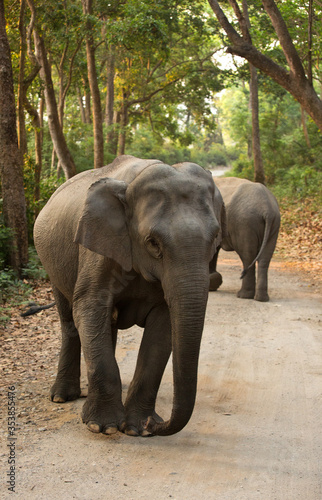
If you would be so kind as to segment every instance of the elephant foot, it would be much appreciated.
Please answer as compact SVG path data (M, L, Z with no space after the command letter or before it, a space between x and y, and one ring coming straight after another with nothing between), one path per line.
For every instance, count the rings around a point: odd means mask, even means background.
M77 382L73 381L68 381L64 380L64 381L57 380L52 387L50 393L50 398L52 402L59 403L65 403L66 401L70 401L78 399L81 395L81 390L79 380L77 378Z
M124 432L125 424L125 418L124 409L122 403L118 404L105 403L102 399L93 401L93 398L88 398L83 407L82 414L82 420L90 431L94 433L102 433L108 435L114 434L119 430Z
M215 272L210 274L210 278L209 291L216 291L221 285L223 281L222 279L222 275L219 272L215 271Z
M241 289L237 294L238 299L239 298L246 299L254 299L255 293L253 290L245 290Z
M147 420L152 418L154 422L162 423L163 419L154 411L148 411L142 412L134 411L131 413L127 411L126 424L125 428L123 432L130 436L138 436L147 437L153 435L149 431L146 424Z
M264 302L268 302L269 300L269 296L267 292L263 292L257 291L254 298L255 298L256 301Z

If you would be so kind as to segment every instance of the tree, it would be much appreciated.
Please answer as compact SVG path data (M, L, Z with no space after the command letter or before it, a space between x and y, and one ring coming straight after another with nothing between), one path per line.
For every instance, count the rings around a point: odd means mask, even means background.
M280 11L273 0L262 0L261 3L272 24L276 36L282 49L285 59L285 63L276 62L273 58L258 49L237 32L232 23L228 19L221 8L220 3L224 3L216 0L209 0L209 3L215 14L220 24L227 34L230 43L227 48L227 52L245 58L256 67L272 78L280 85L293 95L315 122L322 132L322 102L319 98L313 86L310 75L306 73L299 53L295 46L289 30L283 17ZM237 19L239 25L241 29L246 17L242 16ZM295 5L292 4L293 18ZM313 54L310 46L308 53ZM258 12L260 7L256 4Z
M250 95L249 106L251 111L252 121L252 145L250 157L253 156L254 166L254 180L265 184L265 177L260 144L259 117L258 85L257 69L249 62L250 82ZM248 43L252 45L252 38L250 34L250 24L247 0L242 0L242 13L235 0L228 0L239 22L241 29L243 39Z
M76 167L67 145L60 122L52 75L51 66L47 56L47 52L45 44L44 36L36 26L33 27L35 50L35 54L40 67L40 76L43 82L49 128L51 136L57 156L64 171L66 180L76 174ZM27 0L31 11L31 14L36 21L36 10L33 0Z
M16 123L15 101L10 49L6 33L6 27L4 5L4 1L0 0L0 163L1 183L3 202L3 215L5 225L12 230L12 242L10 254L10 263L17 272L21 276L23 269L28 262L28 244L26 210L26 206L23 183L22 156L19 150Z
M122 5L123 10L118 17L109 20L106 31L109 45L115 48L114 66L115 70L114 89L114 117L120 119L118 153L122 154L125 149L126 135L129 136L130 126L145 121L149 121L156 132L160 125L170 133L179 126L177 117L170 123L170 111L174 103L185 108L188 115L200 118L202 114L206 115L210 113L209 101L212 91L221 89L218 76L220 72L213 62L212 57L217 48L213 48L216 43L214 36L215 28L212 19L206 14L200 17L200 9L204 7L203 2L190 3L185 1L178 3L172 0L161 2L151 0L140 3L130 0Z
M90 87L92 99L93 111L94 141L94 168L99 168L103 166L104 162L104 150L103 127L103 122L100 93L97 76L95 60L95 50L93 32L94 29L92 24L91 17L93 13L93 4L92 0L82 0L84 16L87 16L86 23L86 29L87 33L86 40L87 68L88 66L88 79Z

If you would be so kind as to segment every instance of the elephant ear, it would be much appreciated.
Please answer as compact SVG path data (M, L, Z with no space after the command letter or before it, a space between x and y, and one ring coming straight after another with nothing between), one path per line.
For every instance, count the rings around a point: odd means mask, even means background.
M125 182L109 178L104 178L95 182L89 187L82 215L79 220L74 242L79 244L92 251L112 259L122 266L123 270L130 271L132 268L132 260L131 243L127 226L125 212L125 194L127 186Z

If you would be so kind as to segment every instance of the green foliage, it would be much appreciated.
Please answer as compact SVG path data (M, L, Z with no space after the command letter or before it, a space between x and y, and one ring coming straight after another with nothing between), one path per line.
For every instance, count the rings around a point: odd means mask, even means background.
M267 89L260 91L260 127L261 147L266 177L268 185L278 184L288 196L297 197L316 196L321 188L322 154L322 136L314 122L305 116L308 138L306 138L304 133L300 107L287 92L275 92L277 86L271 86L268 93ZM239 176L253 180L254 176L253 162L248 157L248 149L251 143L250 113L248 107L249 94L247 86L240 87L232 87L224 93L218 103L220 125L224 132L224 139L235 151L237 158L232 164L232 168L229 175Z
M272 188L275 194L280 200L284 199L291 200L295 205L297 201L310 199L313 207L317 210L320 210L322 205L322 171L318 171L311 167L305 168L294 166L287 170L283 170L279 172L274 185Z
M229 162L229 156L224 145L217 143L212 143L206 150L203 145L201 141L199 144L195 144L191 149L191 161L200 165L206 168L212 168L216 166L226 166Z
M166 141L159 135L152 132L148 127L139 127L136 131L130 144L128 147L128 154L142 158L148 159L151 158L155 158L171 165L177 163L184 161L188 161L190 158L190 152L188 148L180 145L179 141Z
M29 247L29 258L28 265L23 269L23 273L26 279L35 280L48 278L47 274L42 265L36 251L34 247Z
M56 174L43 177L40 181L40 200L35 200L35 190L36 186L35 179L35 164L33 160L30 156L26 156L24 163L24 178L25 194L27 209L28 237L29 241L33 242L33 226L37 215L57 188L64 182L63 178L58 179Z
M232 162L232 167L227 176L230 176L244 178L254 181L254 166L252 161L247 158L245 154L241 153L239 156L236 160Z
M27 267L23 271L25 278L23 279L19 279L13 269L8 266L2 266L0 260L0 326L5 325L10 318L11 309L15 308L27 303L29 297L33 290L33 280L45 279L47 276L41 264L34 248L30 247L29 250L29 262ZM11 306L8 308L8 303Z
M4 225L1 215L0 216L0 269L1 269L7 264L8 260L8 255L12 240L12 230Z
M153 133L149 127L140 126L136 128L129 146L127 150L128 154L144 158L156 158L168 164L172 164L184 161L190 161L198 164L206 168L211 168L217 166L227 166L234 157L234 151L227 150L224 145L218 142L219 136L215 134L210 137L208 133L203 133L194 127L185 129L181 134L177 130L177 140L170 141L166 138L157 133Z

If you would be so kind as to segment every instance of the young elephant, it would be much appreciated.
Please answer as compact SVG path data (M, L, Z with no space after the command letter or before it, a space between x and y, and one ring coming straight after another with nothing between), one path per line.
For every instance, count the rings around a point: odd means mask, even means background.
M243 263L242 286L237 296L241 298L254 298L259 301L268 301L267 280L268 269L276 244L280 223L280 214L278 205L274 196L264 185L247 180L232 177L216 178L215 182L223 197L226 209L227 223L227 234L220 245L224 250L237 252ZM222 277L216 270L216 257L212 264L210 282L210 290L217 290L222 282ZM258 261L257 274L257 285L255 275L255 265Z
M211 175L198 165L187 163L170 166L155 160L143 160L128 156L120 156L110 166L84 172L70 179L56 191L38 217L34 229L35 245L41 260L50 277L61 321L62 343L57 378L51 390L51 400L59 403L78 398L80 394L80 352L83 348L88 377L88 395L82 411L83 420L91 431L111 434L119 430L131 435L169 435L180 431L188 422L193 410L196 392L198 359L209 288L209 265L220 242L220 220L223 204L221 195L214 185ZM115 356L117 330L130 328L135 323L144 329L135 372L123 406L121 379ZM173 370L174 390L172 415L165 423L155 412L156 396L171 350L173 351Z

